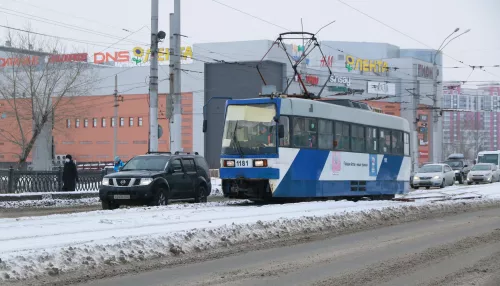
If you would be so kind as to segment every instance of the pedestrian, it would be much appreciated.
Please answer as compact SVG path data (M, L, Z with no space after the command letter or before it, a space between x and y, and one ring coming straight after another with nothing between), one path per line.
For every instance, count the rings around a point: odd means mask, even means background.
M114 162L114 172L118 172L120 169L120 167L124 166L124 164L122 160L117 156L116 155Z
M69 155L66 155L63 172L63 191L68 191L72 192L75 191L76 187L76 182L78 182L79 181L77 168L76 169L76 165L72 159L72 156L68 154Z

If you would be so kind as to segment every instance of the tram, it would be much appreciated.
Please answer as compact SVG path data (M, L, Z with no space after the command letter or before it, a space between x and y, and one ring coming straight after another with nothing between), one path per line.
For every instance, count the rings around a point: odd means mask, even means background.
M244 198L256 201L323 199L354 198L367 197L377 199L391 199L397 194L408 193L411 168L410 145L410 127L407 120L400 117L379 113L369 109L338 105L331 102L278 95L251 99L231 100L226 101L225 118L220 159L221 164L220 175L224 196L232 198Z

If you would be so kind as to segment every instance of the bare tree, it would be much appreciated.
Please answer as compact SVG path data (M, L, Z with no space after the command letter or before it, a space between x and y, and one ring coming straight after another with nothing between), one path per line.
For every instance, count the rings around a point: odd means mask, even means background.
M37 140L42 133L47 132L51 134L54 127L54 121L58 121L57 114L72 105L72 97L88 94L93 85L95 75L92 71L91 66L87 61L85 53L75 54L66 54L64 48L58 40L47 39L34 32L19 32L10 30L7 36L7 40L11 47L0 69L0 99L4 99L9 110L7 116L11 118L9 126L3 126L0 130L0 138L16 146L17 151L15 153L20 168L25 168L27 159L32 151Z

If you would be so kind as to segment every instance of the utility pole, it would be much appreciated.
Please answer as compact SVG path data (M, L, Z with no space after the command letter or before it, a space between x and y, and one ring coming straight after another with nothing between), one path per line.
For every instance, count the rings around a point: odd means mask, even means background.
M151 0L151 29L150 66L149 98L149 146L148 151L153 152L158 152L158 18L159 0Z
M174 39L175 28L174 30L175 22L175 17L174 13L170 13L169 16L170 23L169 48L169 93L166 99L166 117L169 121L169 140L170 151L174 150L172 149L173 141L172 134L173 120L172 116L173 112L173 107L174 85L174 59L173 55L175 50L174 46L175 37Z
M173 103L173 123L171 120L171 132L172 140L171 151L181 151L182 142L181 137L181 117L182 113L181 106L181 79L180 75L181 71L181 46L180 35L181 19L180 10L181 0L174 0L174 22L173 29L174 49L170 55L173 61L173 80L174 92L171 94Z
M113 161L117 154L117 134L118 126L117 128L118 122L118 105L119 107L118 100L118 75L115 75L115 81L114 100L114 119L115 123L113 129L114 127L113 148Z
M413 165L412 167L412 171L415 172L419 169L419 161L420 155L419 151L418 126L418 110L420 102L420 82L417 78L417 73L415 73L415 80L416 86L413 90L407 89L407 90L412 96L412 117L414 126L413 127L413 131L411 135L411 148Z

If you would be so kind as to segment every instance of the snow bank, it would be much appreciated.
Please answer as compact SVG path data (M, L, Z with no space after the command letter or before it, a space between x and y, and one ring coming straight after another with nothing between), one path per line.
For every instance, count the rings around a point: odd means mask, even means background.
M11 219L0 219L1 238L0 249L0 279L23 279L76 271L91 271L103 266L110 266L163 257L178 256L257 241L286 238L297 235L325 231L340 233L351 230L374 227L391 223L407 221L438 213L472 209L500 204L499 191L493 192L495 185L475 187L474 192L484 195L481 199L439 202L424 200L408 203L392 201L363 201L359 202L339 201L315 202L280 205L244 206L236 202L228 202L201 204L172 205L164 207L122 209L111 211L103 211Z
M92 198L67 199L51 199L33 200L11 201L6 201L4 202L0 201L0 209L3 208L59 208L68 207L85 206L100 205L101 203L98 197Z

